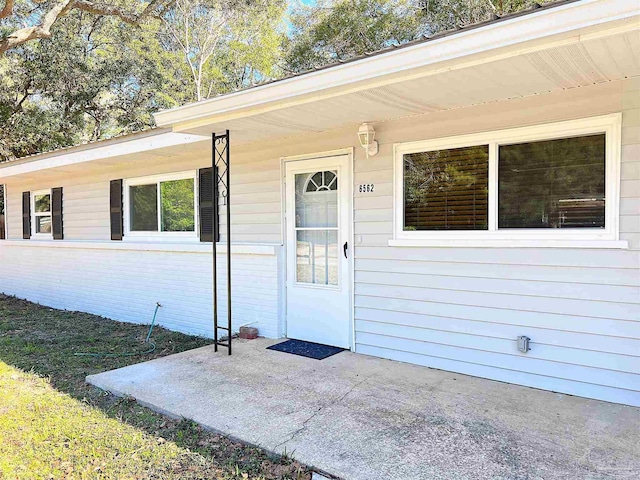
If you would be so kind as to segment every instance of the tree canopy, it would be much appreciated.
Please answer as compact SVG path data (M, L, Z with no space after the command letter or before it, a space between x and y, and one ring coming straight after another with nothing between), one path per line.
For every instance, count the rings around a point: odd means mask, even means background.
M56 22L49 37L22 43L0 56L0 161L87 141L96 140L153 126L153 112L235 90L277 74L281 53L286 0L176 0L162 15L150 17L134 26L117 15L103 15L81 9L70 11ZM1 26L6 31L13 31L7 16Z
M153 126L153 112L233 91L267 80L404 42L446 29L486 19L493 15L529 6L533 0L320 0L310 5L296 0L5 0L0 0L0 161L138 130Z

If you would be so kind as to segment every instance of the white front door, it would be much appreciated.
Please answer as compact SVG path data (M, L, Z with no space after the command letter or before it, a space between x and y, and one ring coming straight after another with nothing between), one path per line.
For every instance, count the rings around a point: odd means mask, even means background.
M349 155L341 155L310 160L286 161L286 172L287 304L287 337L346 348L350 347L351 258L352 254L350 217L352 196Z

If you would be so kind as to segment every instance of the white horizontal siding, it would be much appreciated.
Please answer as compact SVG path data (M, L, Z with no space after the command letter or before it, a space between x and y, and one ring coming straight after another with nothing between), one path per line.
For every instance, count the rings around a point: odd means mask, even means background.
M361 353L453 372L538 388L562 393L637 406L640 402L639 394L635 391L588 383L577 382L561 378L530 373L510 368L502 362L487 364L476 363L475 359L470 359L464 355L464 349L455 355L455 359L443 358L422 353L416 353L392 346L387 348L382 342L375 341L376 345L360 344L357 352Z
M634 357L631 371L637 372L640 366L636 357L640 354L640 339L627 336L624 328L615 329L616 321L601 325L592 332L569 330L571 324L565 325L563 321L561 326L567 330L554 329L552 325L536 322L532 324L523 321L519 324L506 323L504 318L497 318L487 321L411 313L396 311L392 317L385 311L360 307L356 307L356 316L364 322L386 323L391 326L398 325L421 328L438 331L459 333L512 341L516 337L524 333L535 339L534 345L551 345L559 347L588 350L593 354L606 353ZM508 352L513 353L512 345L508 345ZM578 321L574 322L574 326L579 325Z
M382 323L360 322L357 342L375 345L378 340L379 345L389 347L394 345L401 350L453 359L465 358L488 365L502 365L528 373L553 376L557 378L609 386L617 388L630 389L640 381L640 373L636 364L632 364L633 357L609 354L601 355L601 359L595 358L597 353L584 357L582 362L577 364L566 348L560 348L543 344L536 344L536 353L531 352L526 357L515 352L508 345L509 341L496 338L446 332L404 326L400 327Z
M355 340L357 352L552 390L640 406L640 144L636 95L630 95L629 82L618 84L617 90L585 116L623 110L620 219L620 238L630 242L629 250L608 250L557 248L429 248L389 247L388 242L393 236L393 143L434 137L433 130L442 131L448 120L438 121L440 114L428 115L432 120L385 127L379 132L380 154L368 160L356 150L355 185L375 183L374 193L355 192ZM504 116L505 127L534 124L557 119L564 107L567 118L574 118L574 108L586 109L592 88L573 93L573 99L552 106L543 95L534 102L522 101L520 110L496 107L496 115L487 126L474 110L488 112L489 108L457 110L457 118L466 119L468 132L492 129ZM526 354L518 352L515 338L521 334L531 337L531 351ZM466 132L456 127L441 133L445 136ZM636 105L625 110L626 103Z
M358 258L397 260L407 260L417 262L468 263L479 265L489 264L519 266L573 267L626 269L637 270L640 266L640 258L636 250L599 250L560 248L551 248L537 249L533 248L521 249L516 248L502 249L462 248L425 248L417 247L374 249L362 247L359 252Z
M463 277L500 280L502 279L529 282L546 282L550 284L563 283L569 288L581 289L584 284L595 285L597 290L611 286L627 286L636 287L640 286L640 276L635 268L606 268L576 267L564 265L560 268L555 268L551 276L547 265L538 265L485 264L480 262L456 263L436 260L428 261L395 260L390 264L387 259L365 258L357 258L356 263L356 270L361 271L400 273L419 273L436 276ZM478 277L478 273L484 276Z
M361 284L380 285L386 285L391 284L404 287L425 288L432 290L441 290L440 300L446 300L446 291L463 292L472 292L507 295L537 299L569 299L589 302L612 303L614 307L619 304L628 304L632 311L632 318L640 305L640 300L637 287L629 286L610 285L552 281L545 279L540 281L490 278L467 277L444 275L434 275L430 272L426 273L396 273L369 271L357 271L356 276L356 282ZM589 309L592 314L600 310L603 306L599 304L593 310ZM508 302L500 298L501 306L506 306ZM578 313L578 309L572 309L572 313ZM551 309L551 303L544 306Z
M7 238L22 238L22 213L21 192L13 185L8 184L4 186L6 190L5 218L7 233Z
M211 254L201 253L134 251L110 248L107 242L103 249L87 248L60 248L45 245L34 247L30 241L28 246L0 244L0 263L2 267L0 278L0 291L56 308L83 311L126 322L150 323L156 301L162 304L157 320L159 324L173 330L211 337L213 333L212 320L212 269ZM232 254L232 315L235 331L242 325L251 324L259 329L260 335L271 337L281 337L280 287L281 283L278 255L250 254ZM221 322L226 322L226 256L219 253L219 313Z
M594 318L607 318L640 322L639 307L638 303L624 303L612 301L600 302L567 298L541 297L533 295L522 295L506 294L489 292L487 288L470 290L450 290L439 288L405 286L400 282L390 287L389 283L394 282L394 275L387 278L382 274L379 278L380 284L375 284L359 282L356 286L356 295L360 295L385 299L393 299L468 306L474 307L504 309L506 310L570 315ZM475 284L482 282L479 278Z
M356 295L355 305L386 312L386 316L392 324L394 320L393 312L409 313L423 315L426 321L432 316L465 320L490 322L513 325L530 326L563 331L631 338L640 338L639 325L635 322L611 319L599 319L591 317L519 310L485 307L433 302L415 301L366 296L367 295Z

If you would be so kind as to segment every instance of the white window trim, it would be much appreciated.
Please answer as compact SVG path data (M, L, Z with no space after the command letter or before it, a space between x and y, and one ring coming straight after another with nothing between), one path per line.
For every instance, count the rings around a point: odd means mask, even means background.
M388 242L392 246L443 246L520 247L628 248L628 242L619 240L619 195L620 173L621 113L602 116L466 135L422 141L394 144L394 238ZM606 193L605 208L605 229L497 229L498 210L497 167L499 145L556 139L604 132L606 136L605 156ZM403 155L427 151L483 145L489 145L489 192L488 231L403 231L404 210L403 189Z
M43 190L35 191L31 192L31 197L30 201L31 205L31 223L32 237L37 238L45 239L49 239L53 238L53 229L52 206L52 189L45 189ZM51 219L51 233L37 233L37 224L36 219L41 216L49 216ZM36 212L35 209L36 205L35 198L44 195L50 195L50 208L49 212Z
M124 234L123 241L129 241L198 241L199 239L199 220L198 215L199 207L197 170L172 173L133 178L124 180L124 203L123 208ZM130 231L130 196L129 187L141 185L155 184L159 185L162 182L186 179L193 179L194 183L194 232L163 232L159 230L157 232L139 231ZM160 189L158 185L158 193L157 197L158 205L158 227L160 230L161 224Z

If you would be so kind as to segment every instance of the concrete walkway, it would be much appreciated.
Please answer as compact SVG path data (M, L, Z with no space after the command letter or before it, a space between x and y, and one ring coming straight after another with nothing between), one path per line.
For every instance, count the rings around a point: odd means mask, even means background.
M274 340L236 341L233 357L207 347L88 377L86 381L119 395L130 395L155 410L195 420L205 426L273 451L292 453L296 459L348 480L384 480L534 478L640 478L640 409L563 395L344 352L320 361L264 349Z

